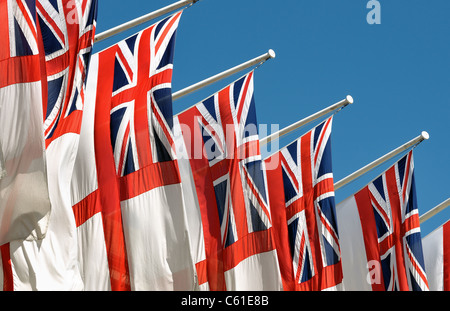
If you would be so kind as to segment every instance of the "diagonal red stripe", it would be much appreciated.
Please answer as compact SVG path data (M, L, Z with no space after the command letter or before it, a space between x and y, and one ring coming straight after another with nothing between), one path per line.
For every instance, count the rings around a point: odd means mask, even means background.
M54 20L48 13L45 9L40 2L41 1L36 1L36 5L38 10L41 14L44 20L49 24L51 28L53 33L63 42L63 46L65 42L65 38L63 33L59 27L55 22Z

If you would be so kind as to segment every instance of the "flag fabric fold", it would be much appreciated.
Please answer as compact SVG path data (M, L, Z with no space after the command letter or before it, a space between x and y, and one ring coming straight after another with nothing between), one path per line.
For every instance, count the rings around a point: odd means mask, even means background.
M284 290L342 290L342 270L335 205L331 153L331 138L332 116L312 130L265 160L266 162L270 201L277 249Z
M6 171L4 159L3 152L1 147L1 143L0 145L0 179L6 176Z
M281 283L275 247L272 234L273 230L264 165L260 154L254 95L253 71L246 75L205 100L175 117L175 143L178 156L192 249L193 259L196 264L197 282L200 290L281 290Z
M40 60L39 35L35 1L7 0L0 0L0 36L2 41L0 48L0 150L1 157L0 162L0 227L0 245L16 240L28 239L33 240L41 240L46 234L51 207L47 179L47 171L42 121L43 117L42 111L44 86L41 82L42 65Z
M180 16L180 11L107 49L93 55L90 65L79 151L77 156L72 184L73 210L78 228L80 263L86 290L190 290L194 287L193 264L191 258L178 167L173 149L171 85L175 39Z
M425 264L425 269L430 291L450 291L450 222L448 221L441 226L440 226L422 239L423 249Z
M344 283L346 290L363 290L386 291L398 290L402 291L411 290L428 290L428 285L425 269L415 188L413 155L411 151L382 174L354 195L341 202L337 207L337 217L340 230Z
M49 197L52 208L46 237L40 242L17 240L8 245L10 260L7 259L8 252L3 252L3 260L12 264L7 268L13 271L5 274L13 277L14 290L26 290L30 289L49 290L56 289L60 290L83 289L83 284L79 271L77 257L77 237L70 196L70 184L78 145L84 99L85 80L94 38L97 12L97 0L74 1L70 0L39 0L35 1L16 1L34 5L29 8L29 12L35 16L38 41L40 69L39 76L42 86L42 102L40 106L40 129L37 133L44 134L39 141L45 143L45 148L47 173L45 177L48 181Z

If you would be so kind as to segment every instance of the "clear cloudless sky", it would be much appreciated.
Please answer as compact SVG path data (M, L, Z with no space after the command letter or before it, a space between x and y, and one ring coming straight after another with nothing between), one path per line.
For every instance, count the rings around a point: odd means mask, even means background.
M273 49L277 58L268 61L255 70L255 98L258 124L278 124L280 129L345 98L350 93L355 102L335 115L332 136L334 181L337 181L419 135L424 130L430 134L430 139L420 144L414 151L416 185L419 211L421 215L450 196L450 0L421 1L381 0L381 23L373 25L367 23L366 17L369 12L366 0L285 0L281 1L257 0L202 0L183 12L177 34L172 91L177 91ZM99 0L97 33L176 2L176 0ZM174 102L174 112L178 113L204 99L246 73L244 71ZM335 192L337 203L356 192L398 160L399 156ZM422 237L450 219L450 208L422 224ZM136 28L97 44L93 50L97 52L158 21L154 20ZM318 120L279 140L279 147L286 145L316 125ZM261 150L265 156L278 149Z

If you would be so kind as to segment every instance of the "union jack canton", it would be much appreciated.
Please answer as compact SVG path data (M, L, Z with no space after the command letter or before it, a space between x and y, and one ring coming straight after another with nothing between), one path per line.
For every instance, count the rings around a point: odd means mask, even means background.
M171 86L175 40L178 25L181 11L166 18L138 33L95 55L89 69L92 75L95 70L100 78L96 82L95 116L96 122L94 126L98 191L92 192L99 197L98 202L91 202L88 196L73 206L78 228L95 214L86 213L87 210L101 211L111 287L114 290L128 290L135 288L138 276L130 274L134 271L140 276L152 274L152 269L165 272L169 270L149 265L136 272L136 264L142 261L142 257L132 253L134 247L151 228L136 230L137 222L131 224L122 218L125 213L136 213L130 208L121 211L121 205L128 204L129 200L163 186L179 184L180 180L176 164L174 160L172 125L173 124ZM152 247L157 247L151 243L138 250L152 255ZM147 208L156 203L145 203ZM84 278L93 278L90 274ZM98 234L91 231L92 236ZM125 242L125 236L130 238Z
M325 121L265 161L268 162L277 161L278 165L274 170L268 171L269 187L271 188L270 203L274 217L274 225L276 233L277 251L279 255L281 273L285 290L313 290L338 289L342 281L342 271L335 205L334 190L331 156L331 138L332 116Z
M206 259L196 264L200 284L208 282L211 290L233 290L245 288L256 288L253 279L259 279L259 286L275 288L277 282L262 282L260 278L265 279L278 264L275 256L270 260L272 265L259 275L254 270L253 275L244 273L228 279L226 275L234 275L236 266L252 256L263 253L271 254L274 248L270 210L268 203L268 192L264 164L260 156L253 84L253 71L212 96L188 110L178 115L180 124L189 125L190 133L184 133L184 141L190 151L190 163L199 199L206 250ZM203 153L198 156L198 150L190 144L200 137Z
M44 46L47 76L47 83L48 93L47 100L44 104L44 133L47 146L55 139L66 133L79 133L81 125L82 111L84 103L85 84L88 66L94 41L97 13L97 0L37 0L36 4L38 20L42 35Z
M8 58L37 55L39 54L38 37L38 33L36 23L36 5L35 1L15 0L0 0L0 16L5 26L0 27L0 34L2 37L2 44L0 48L0 60L4 60ZM14 83L28 82L19 79ZM2 82L0 87L4 86ZM12 73L10 76L14 76Z
M174 156L172 152L173 141L172 132L173 122L171 90L171 83L173 67L173 57L176 34L176 30L181 12L161 21L147 31L139 33L119 43L116 50L114 69L114 78L111 109L111 140L114 152L117 174L121 176L125 176L153 163L169 161L173 160ZM150 46L138 42L150 41ZM143 90L143 86L149 86L148 90Z
M373 290L428 290L428 284L424 268L424 263L414 177L413 151L410 152L384 173L355 195L361 215L373 212L372 222L369 217L362 218L362 227L365 237L376 230L378 242L376 246L366 242L366 252L370 258L377 260L381 263L382 277L380 284L372 284ZM368 194L369 205L360 204L364 192ZM365 211L360 210L365 207Z

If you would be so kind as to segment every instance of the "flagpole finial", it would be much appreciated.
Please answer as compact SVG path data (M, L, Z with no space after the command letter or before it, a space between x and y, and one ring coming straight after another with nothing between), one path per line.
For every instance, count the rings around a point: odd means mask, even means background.
M416 146L423 141L429 139L429 135L426 131L422 131L421 135L420 135L408 142L395 149L369 164L355 172L342 179L334 184L335 191L359 177L364 174L379 166L379 165L383 163L404 151Z
M348 103L349 104L353 104L354 102L353 97L351 95L347 95L346 98L346 99Z
M275 58L275 53L271 48L266 53L239 65L229 69L222 72L188 87L172 94L172 100L174 101L186 95L198 90L202 88L232 75L245 69L249 68L253 66L259 66L268 60Z
M95 35L94 41L96 43L128 30L133 28L144 23L162 16L166 14L188 5L190 6L194 4L200 0L181 0L177 2L142 16L112 28L101 33Z

